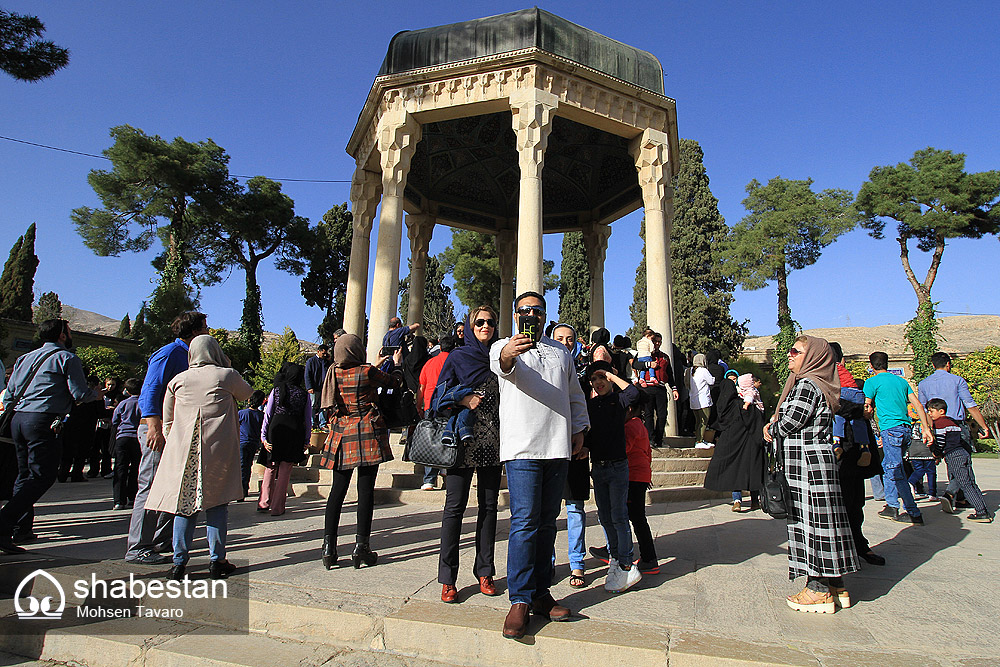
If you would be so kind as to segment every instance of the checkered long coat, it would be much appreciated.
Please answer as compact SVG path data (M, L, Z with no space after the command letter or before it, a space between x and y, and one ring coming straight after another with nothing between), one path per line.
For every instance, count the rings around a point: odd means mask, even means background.
M349 369L331 368L329 372L336 372L336 416L321 455L320 465L325 468L343 470L379 464L393 459L386 426L375 405L377 387L399 387L403 382L401 376L387 374L372 366L366 364Z
M788 520L789 562L789 579L807 575L817 577L838 577L858 570L858 559L842 496L832 439L832 413L821 390L809 379L802 379L795 384L780 411L779 420L770 428L773 434L782 438L785 467L791 498L790 514Z

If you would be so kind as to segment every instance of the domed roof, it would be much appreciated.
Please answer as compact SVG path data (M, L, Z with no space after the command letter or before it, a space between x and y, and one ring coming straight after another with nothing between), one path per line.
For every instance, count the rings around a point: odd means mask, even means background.
M614 40L535 7L510 13L447 25L397 33L391 41L379 75L395 74L421 68L453 63L535 47L658 94L664 94L662 67L657 58L647 52Z

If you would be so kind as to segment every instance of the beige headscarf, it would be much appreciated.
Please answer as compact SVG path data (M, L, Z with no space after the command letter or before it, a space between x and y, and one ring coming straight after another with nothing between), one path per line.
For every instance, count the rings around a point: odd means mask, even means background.
M220 345L216 339L208 334L203 334L195 337L190 343L188 357L190 368L209 366L215 366L225 368L231 368L231 361L223 352Z
M329 368L325 376L322 390L320 408L325 409L336 409L336 369L341 368L345 369L360 366L366 362L365 351L362 340L356 334L343 334L337 338L334 349L334 362Z
M806 347L798 373L790 373L778 401L778 412L782 409L785 400L798 380L803 379L808 379L814 382L824 395L830 408L834 413L838 410L840 403L840 383L837 371L834 353L828 342L824 339L810 336L806 336Z
M695 368L707 368L707 359L705 354L698 353L694 356L692 362L692 366Z

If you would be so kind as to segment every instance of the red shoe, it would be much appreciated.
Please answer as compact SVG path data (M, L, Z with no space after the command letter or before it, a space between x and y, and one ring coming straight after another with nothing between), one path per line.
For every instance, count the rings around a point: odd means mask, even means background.
M480 590L484 595L493 596L497 595L497 591L495 585L491 576L479 577Z
M441 596L441 601L445 603L453 603L457 602L457 588L453 585L443 584Z

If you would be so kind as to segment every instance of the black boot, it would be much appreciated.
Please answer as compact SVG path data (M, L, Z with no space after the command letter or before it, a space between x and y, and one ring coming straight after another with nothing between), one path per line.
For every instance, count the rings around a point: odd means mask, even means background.
M322 560L324 567L328 570L332 570L337 561L338 557L335 546L335 539L330 536L324 536L322 551Z
M378 553L371 551L368 544L357 544L352 556L352 562L355 569L359 569L363 566L373 566L377 563Z
M214 580L226 579L238 568L227 560L223 559L219 560L211 561L209 569L210 578Z
M172 566L167 579L175 581L180 581L184 579L186 571L186 566L182 564L178 565L176 564Z

